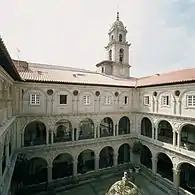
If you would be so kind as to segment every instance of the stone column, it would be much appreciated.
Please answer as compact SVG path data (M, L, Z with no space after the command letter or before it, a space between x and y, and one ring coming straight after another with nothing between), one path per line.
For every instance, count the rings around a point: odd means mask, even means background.
M74 137L74 128L72 128L71 134L71 138L73 142L75 138Z
M117 130L117 125L114 125L113 130L113 136L116 136L117 135L116 130L117 132L116 128Z
M9 159L9 143L6 143L5 153L6 159L6 167L8 165Z
M47 167L47 172L48 176L47 174L48 180L48 182L51 182L52 180L52 172L53 164L51 163L49 163Z
M180 147L181 145L181 136L180 132L178 132L177 143L178 143L177 146Z
M176 133L177 132L173 131L173 146L176 146Z
M97 138L100 138L100 129L98 124L97 129Z
M156 130L155 133L155 139L158 140L158 127L154 130Z
M175 188L178 188L180 184L180 173L181 171L177 169L174 169L173 167L173 183Z
M46 133L46 144L49 144L49 130L47 130Z
M155 156L155 158L152 158L152 171L155 175L157 172L157 164L158 160Z
M76 126L76 140L79 140L79 135L80 127L78 123Z
M75 160L73 162L73 176L77 176L77 166L78 162L79 161Z
M51 130L51 144L55 143L54 142L53 130L52 132Z
M115 166L119 165L118 164L118 153L114 153L113 157L114 165Z
M25 132L21 131L21 147L25 146L24 145L24 133Z
M98 170L99 168L99 156L95 158L95 170Z
M94 139L96 139L97 135L96 136L97 132L96 130L97 126L96 123L95 125L94 123Z
M152 139L155 139L155 127L152 127Z

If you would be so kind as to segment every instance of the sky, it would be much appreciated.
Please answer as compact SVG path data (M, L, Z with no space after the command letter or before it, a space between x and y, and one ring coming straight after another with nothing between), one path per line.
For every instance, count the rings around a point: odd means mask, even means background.
M0 34L12 58L31 62L61 65L78 68L82 68L90 70L96 70L95 65L99 62L106 59L106 54L105 47L108 42L108 31L112 24L116 19L116 12L120 11L120 19L127 28L128 32L127 40L131 43L130 53L131 75L139 77L185 68L193 68L195 65L195 24L194 20L195 16L195 0L54 0L0 0ZM16 52L18 48L21 52Z

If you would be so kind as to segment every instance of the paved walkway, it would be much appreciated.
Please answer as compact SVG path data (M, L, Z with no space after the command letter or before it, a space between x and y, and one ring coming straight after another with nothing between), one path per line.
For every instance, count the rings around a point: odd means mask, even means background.
M72 189L58 193L56 194L59 195L74 195L72 194L79 195L105 195L105 194L109 189L116 181L121 180L122 176L121 174L121 177L114 177L102 180L98 180L89 184L86 184L82 186ZM165 193L163 192L154 185L150 183L150 182L140 175L138 175L137 177L136 175L135 183L140 189L144 195L152 195L150 194L157 195L165 195Z

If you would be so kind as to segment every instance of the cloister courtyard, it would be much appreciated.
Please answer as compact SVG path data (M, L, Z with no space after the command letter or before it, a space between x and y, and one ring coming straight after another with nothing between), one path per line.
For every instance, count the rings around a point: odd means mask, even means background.
M93 182L80 186L79 187L64 191L57 193L57 195L70 195L74 194L85 195L105 195L106 191L107 193L109 189L112 185L113 184L122 178L122 173L121 176L114 176L109 178L101 179L101 180L99 179ZM156 186L143 177L139 174L138 173L135 177L135 182L134 182L139 188L143 195L149 195L153 194L158 195L167 195L166 193L161 190Z
M23 184L25 186L32 186L41 183L48 183L48 177L50 181L54 181L58 179L68 178L80 174L84 174L90 171L95 171L131 162L132 158L132 152L133 148L127 143L123 143L118 147L117 151L111 146L102 147L100 151L96 152L91 149L86 149L79 153L76 158L69 152L60 153L55 155L50 166L44 158L40 157L33 157L27 160L26 167L22 166L22 170L25 170L25 175L21 174L20 168L16 165L14 173L13 182L15 178L19 179ZM94 139L94 134L99 135L96 137L107 137L117 135L124 135L130 133L130 122L128 117L122 117L118 126L118 132L113 133L116 129L111 118L108 117L103 119L99 127L99 131L95 133L94 122L90 119L88 119L81 121L79 131L77 129L73 129L72 124L67 120L58 121L56 124L55 132L51 133L48 135L46 127L43 122L34 121L26 125L24 133L24 147L43 145L47 142L52 143L64 142L69 143L73 141L79 140ZM152 131L152 124L149 118L143 118L141 124L141 133L143 136L150 137L154 136L159 141L170 143L175 141L183 143L183 147L186 145L192 147L188 150L193 150L194 141L192 138L194 126L190 124L182 127L181 140L175 138L173 134L172 128L169 122L164 120L159 122L157 130ZM173 162L167 154L162 152L158 153L155 165L153 164L152 159L154 158L149 147L145 145L141 145L141 149L139 155L140 163L149 169L153 171L153 166L156 166L156 172L164 178L173 181ZM193 193L195 192L195 167L188 163L183 163L179 165L178 169L180 169L180 186ZM2 170L5 168L5 151L4 154ZM88 187L83 186L84 189L90 189L88 185Z

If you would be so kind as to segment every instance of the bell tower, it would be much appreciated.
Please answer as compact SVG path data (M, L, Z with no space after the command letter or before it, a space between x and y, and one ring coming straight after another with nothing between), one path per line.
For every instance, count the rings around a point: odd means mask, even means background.
M115 21L112 25L110 29L108 34L109 36L109 41L106 47L105 47L107 54L107 59L103 61L96 65L98 68L98 72L104 73L105 74L112 75L118 77L128 78L130 76L130 72L129 57L129 47L132 45L126 41L127 30L125 26L124 28L123 22L120 20L119 16L119 12L117 12L117 16Z

